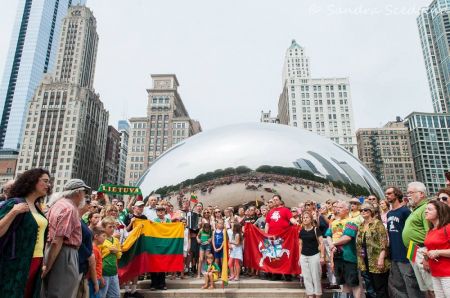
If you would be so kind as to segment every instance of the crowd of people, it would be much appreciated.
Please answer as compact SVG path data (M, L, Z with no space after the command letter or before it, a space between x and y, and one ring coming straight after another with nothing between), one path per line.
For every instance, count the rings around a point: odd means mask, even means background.
M281 195L275 194L262 205L232 206L223 209L216 206L204 206L200 201L193 204L189 197L183 200L180 208L175 208L169 201L153 196L142 199L134 197L126 201L93 192L81 179L72 179L67 182L62 193L51 195L52 186L50 173L43 169L32 169L23 173L13 182L9 182L3 186L3 199L0 203L0 274L0 293L6 297L119 297L123 288L125 297L143 297L137 290L138 280L150 277L152 290L167 290L166 279L203 278L203 289L213 289L223 270L229 270L229 282L238 282L242 276L275 280L300 281L308 297L321 297L324 288L339 289L334 295L345 297L450 297L450 188L443 188L433 198L421 182L410 182L405 195L398 187L387 187L385 197L380 199L373 195L347 200L328 200L322 204L313 201L299 202L298 206L285 207ZM185 226L183 252L185 269L180 272L150 272L125 283L120 281L118 275L118 261L122 256L121 247L137 220L149 220L156 223L182 222ZM276 235L292 226L298 229L301 274L297 276L262 271L257 268L245 268L243 261L245 246L245 229L250 223L269 235ZM223 253L229 255L228 268L223 268ZM229 251L223 252L227 238Z

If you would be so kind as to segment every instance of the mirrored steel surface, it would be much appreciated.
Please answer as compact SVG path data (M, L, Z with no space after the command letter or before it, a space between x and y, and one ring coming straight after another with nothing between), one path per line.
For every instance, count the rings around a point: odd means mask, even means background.
M302 129L278 124L248 123L227 126L203 132L177 144L159 157L144 174L138 184L145 195L152 193L180 202L188 198L193 194L204 204L223 207L234 206L251 201L266 201L275 193L281 194L287 206L293 206L307 199L323 202L331 198L347 199L354 195L361 195L371 193L382 196L383 192L375 178L359 160L342 147L323 137Z

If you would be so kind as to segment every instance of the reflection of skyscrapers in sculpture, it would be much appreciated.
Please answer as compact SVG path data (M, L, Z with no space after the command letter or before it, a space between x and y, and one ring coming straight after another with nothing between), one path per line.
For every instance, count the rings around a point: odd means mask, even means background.
M134 185L149 166L164 152L174 145L195 134L201 132L201 127L198 121L191 119L178 92L179 82L174 74L152 74L153 87L147 90L148 94L147 117L136 117L129 119L130 123L130 135L127 160L127 166L125 180L126 184Z
M319 154L315 152L311 151L307 151L307 153L314 157L325 169L329 175L325 175L328 179L336 181L341 181L345 183L346 183L350 182L348 178L344 175L330 162Z
M12 32L8 54L0 87L0 148L19 149L23 131L28 104L45 73L53 70L53 65L56 58L62 20L66 15L68 8L74 1L70 0L19 0L17 14ZM85 0L80 0L76 3L84 4Z
M286 52L282 79L283 89L278 102L278 120L282 124L303 128L326 137L339 144L356 156L357 151L351 97L349 78L311 78L310 71L309 58L306 56L304 48L299 45L293 40L291 45Z
M322 175L311 161L307 159L300 158L293 162L294 166L300 169L300 170L304 170L312 173L316 175L326 177Z
M349 178L351 183L357 184L360 185L366 185L368 188L369 186L366 181L362 178L362 176L357 173L347 162L343 161L339 161L333 158L330 159L337 164L346 174Z

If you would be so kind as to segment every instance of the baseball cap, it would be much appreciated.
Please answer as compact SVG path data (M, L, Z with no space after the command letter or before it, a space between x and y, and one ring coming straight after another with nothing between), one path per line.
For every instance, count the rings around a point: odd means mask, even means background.
M86 193L90 193L91 192L91 188L90 187L86 185L84 181L80 179L71 179L64 185L63 190L66 191L74 190L82 188L84 189Z
M142 201L136 201L134 205L136 207L142 206L146 204Z

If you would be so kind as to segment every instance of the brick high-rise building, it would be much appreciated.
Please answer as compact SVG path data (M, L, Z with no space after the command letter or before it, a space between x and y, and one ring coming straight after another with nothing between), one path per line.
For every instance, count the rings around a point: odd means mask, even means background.
M165 151L172 146L193 135L201 131L201 126L199 122L191 119L178 92L179 82L174 74L152 74L153 87L147 90L148 96L147 117L136 117L129 119L130 125L130 132L127 161L126 184L134 185L149 166L156 159Z
M356 135L358 146L358 155L360 160L365 164L378 180L383 188L390 186L396 186L405 191L408 183L414 181L416 178L414 170L414 166L408 130L403 121L397 118L397 120L389 122L381 128L362 128L357 130Z

